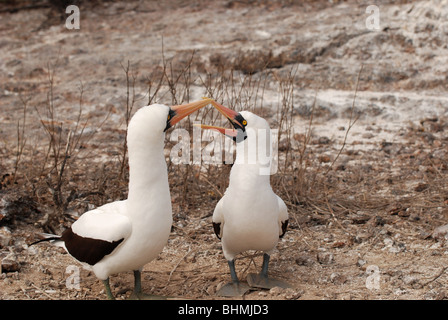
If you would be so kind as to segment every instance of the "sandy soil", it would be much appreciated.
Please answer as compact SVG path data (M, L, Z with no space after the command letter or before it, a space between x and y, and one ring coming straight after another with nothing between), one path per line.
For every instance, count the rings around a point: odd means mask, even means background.
M290 227L271 260L271 274L290 282L293 289L252 290L244 299L447 299L447 230L437 228L448 224L448 1L383 2L380 6L380 31L370 31L365 26L367 1L308 1L298 4L287 1L201 1L194 4L179 0L159 3L150 1L109 2L80 5L80 30L65 29L66 10L49 6L13 11L22 4L2 4L0 32L0 141L0 168L3 178L0 191L0 256L3 268L0 281L0 299L105 299L103 286L91 272L76 264L63 250L46 245L28 247L39 232L60 232L87 209L126 197L126 177L117 180L125 131L126 77L123 70L129 60L135 83L135 109L147 103L160 78L164 80L153 101L169 104L211 95L205 84L208 75L220 98L237 108L262 108L274 128L280 124L279 109L286 98L292 107L287 117L292 120L291 140L281 138L279 150L281 158L289 151L298 159L307 131L311 129L311 138L307 146L303 180L273 179L274 190L286 200L291 218ZM173 201L174 223L168 245L157 260L147 264L143 274L143 289L154 294L193 299L217 299L215 291L229 279L228 267L211 226L211 213L225 187L227 167L223 165L218 187L212 188L206 174L194 182L178 179L183 170L200 170L170 167L170 182ZM55 120L65 142L69 131L83 137L64 179L64 192L75 195L50 231L46 223L56 206L51 191L56 174L50 169L52 158L43 165L42 161L48 149L49 139L42 122ZM261 267L261 255L248 252L237 259L237 272L241 278ZM128 298L133 285L132 272L111 278L113 291L119 299ZM236 82L230 87L218 87L222 68L233 69ZM163 76L163 64L174 74L190 75L173 88ZM54 87L52 100L58 113L52 117L47 108L50 95L49 75L53 75ZM26 139L14 182L13 178L22 128ZM76 127L81 90L82 97L82 126ZM194 191L191 200L183 197L186 181ZM231 88L243 88L239 101ZM79 271L79 288L72 281ZM154 85L148 97L148 79ZM300 182L304 190L293 186ZM359 73L358 89L353 103Z

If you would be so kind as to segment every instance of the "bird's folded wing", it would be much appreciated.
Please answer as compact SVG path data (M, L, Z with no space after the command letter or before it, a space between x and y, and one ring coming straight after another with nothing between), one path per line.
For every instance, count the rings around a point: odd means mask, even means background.
M279 215L278 219L279 227L279 236L280 238L283 237L286 232L287 227L289 218L288 215L287 208L284 202L281 198L277 196L279 208Z
M111 254L132 232L132 225L128 217L124 215L126 208L125 201L112 203L84 213L71 227L65 230L60 239L69 253L80 262L84 262L90 265L94 265L100 261L107 255Z
M212 220L213 224L214 231L216 235L220 240L222 237L224 222L224 218L222 210L223 201L223 197L217 204L214 211Z
M82 237L112 242L122 240L128 237L131 233L132 229L132 225L130 220L127 216L123 214L126 210L125 201L120 201L111 203L85 213L72 225L71 230L77 235Z

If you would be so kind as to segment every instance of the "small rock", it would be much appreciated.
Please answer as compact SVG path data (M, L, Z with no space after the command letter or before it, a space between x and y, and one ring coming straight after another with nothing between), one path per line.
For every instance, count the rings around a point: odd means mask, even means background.
M358 259L357 264L357 266L362 268L366 265L367 261L362 259Z
M400 203L396 203L390 206L386 209L390 216L391 215L398 215L400 212L405 211L409 208L403 207Z
M376 226L384 226L386 224L386 220L383 217L379 216L375 216L373 220L371 221L373 221L373 225Z
M295 261L297 265L304 266L308 266L308 267L313 265L314 263L314 262L313 258L308 255L304 254L300 255L298 255L295 257Z
M387 247L391 246L395 243L394 242L390 237L388 237L384 239L383 242Z
M331 140L327 137L325 136L321 136L323 137L319 137L318 141L317 139L318 144L322 145L326 145L330 144Z
M347 277L338 273L335 272L330 275L330 280L333 284L337 285L341 285L345 283L347 281Z
M446 299L447 295L447 292L443 291L444 290L440 291L435 289L433 289L429 291L422 297L426 300L442 300Z
M281 151L287 151L289 150L291 146L290 142L286 139L282 139L278 144L278 150Z
M409 217L410 215L410 211L408 207L406 210L402 210L398 212L398 216L403 217Z
M417 192L421 192L425 190L429 187L429 185L425 183L420 183L413 189Z
M439 241L444 241L448 240L448 224L446 225L440 226L434 229L433 233L432 234L432 238L433 238Z
M424 240L428 239L432 236L431 233L428 232L424 230L422 230L419 232L419 236L418 236L419 238Z
M391 253L398 253L406 251L406 246L404 243L396 242L395 241L388 237L383 240L383 241L385 245L386 245L384 249L389 249L387 250Z
M215 286L213 285L214 286L209 286L206 290L207 294L211 295L209 296L214 296L216 293Z
M290 300L296 300L302 296L303 292L302 290L297 290L290 288L286 288L283 294L283 295L285 299Z
M259 291L258 295L261 297L266 297L267 296L267 292L265 291Z
M15 272L20 270L20 264L15 260L6 258L1 261L1 271L4 272Z
M404 275L403 281L406 285L410 286L415 289L421 288L423 286L419 283L419 279L416 277L412 275L406 275L405 277Z
M342 241L336 241L332 243L332 248L342 248L346 246L346 242Z
M317 257L317 259L319 263L327 265L333 263L334 261L334 256L332 253L328 252L318 252Z
M283 291L284 289L280 287L274 287L270 289L269 292L271 295L276 296L280 295Z
M322 163L328 163L332 160L331 159L328 155L323 155L319 156L319 161Z
M272 35L268 32L263 30L255 30L254 34L260 39L261 39L265 40L270 38L271 36Z
M368 222L371 218L372 217L368 214L363 212L359 212L356 214L350 215L348 218L352 220L353 224L364 224Z
M305 136L307 135L295 133L293 136L294 140L301 142L306 142L307 137Z
M12 238L12 234L8 227L3 227L1 228L0 229L0 248L3 248L9 246L11 243Z

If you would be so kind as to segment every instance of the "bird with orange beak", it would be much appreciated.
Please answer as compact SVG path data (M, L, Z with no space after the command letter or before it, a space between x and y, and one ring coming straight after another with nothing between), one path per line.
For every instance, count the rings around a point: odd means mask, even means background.
M156 298L142 293L141 278L141 273L143 266L156 258L166 244L170 233L172 222L172 210L167 169L164 153L165 132L181 120L196 111L210 103L212 99L207 99L182 105L170 106L156 104L143 107L136 112L129 124L127 138L129 161L129 190L127 199L106 204L84 214L59 236L47 234L45 239L39 241L49 241L63 248L77 260L92 270L97 277L103 281L108 299L114 299L109 283L109 276L122 272L133 270L135 279L134 293L130 297L139 299Z
M216 205L213 215L213 226L215 234L221 240L224 256L228 262L232 281L223 286L216 294L223 296L242 296L252 288L271 288L277 286L286 288L290 286L285 282L268 276L268 269L270 257L280 238L284 236L288 223L288 217L287 208L283 200L274 193L270 184L270 171L272 152L272 144L269 125L266 120L248 111L237 112L211 100L212 105L231 123L232 129L206 125L199 125L203 129L215 130L234 140L237 144L235 161L230 172L229 185L224 195ZM251 273L247 276L248 285L239 281L235 269L235 255L250 250L263 251L263 260L261 272L257 274Z

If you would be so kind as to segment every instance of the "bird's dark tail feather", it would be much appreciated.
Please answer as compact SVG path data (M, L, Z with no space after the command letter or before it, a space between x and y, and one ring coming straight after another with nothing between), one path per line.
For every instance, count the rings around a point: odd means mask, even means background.
M59 241L61 237L56 235L51 234L47 234L43 233L44 234L40 234L46 238L42 239L41 239L30 244L29 246L30 246L43 242L48 242L46 241L53 243L51 242Z

